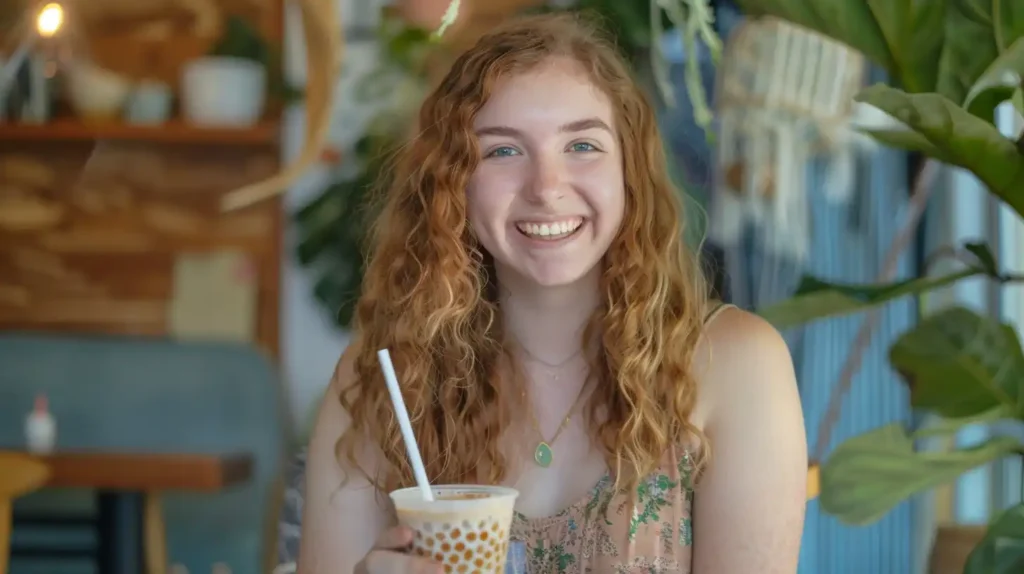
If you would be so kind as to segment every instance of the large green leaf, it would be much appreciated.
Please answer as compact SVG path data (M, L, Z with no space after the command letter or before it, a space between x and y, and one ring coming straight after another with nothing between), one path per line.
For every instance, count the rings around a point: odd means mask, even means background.
M996 0L1001 5L997 15L997 44L1001 50L1005 50L1017 40L1024 37L1024 4L1018 1Z
M893 59L893 65L889 72L899 76L899 71L903 70L906 64L902 59L905 50L905 46L911 39L907 34L911 19L911 11L913 0L866 0L866 4L872 16L879 28L886 43L889 53Z
M1024 76L1024 37L1017 40L989 66L972 87L966 97L964 105L972 114L988 121L993 121L995 108L1001 103L1012 98L1016 90L1021 87Z
M995 438L975 447L946 452L915 452L913 439L897 424L890 424L850 439L839 446L821 469L821 489L820 502L824 511L847 523L858 525L868 524L878 520L899 503L912 495L951 481L970 469L1001 458L1018 450L1020 446L1017 440L1006 437Z
M1012 409L1003 406L965 417L955 418L926 417L924 424L911 433L911 438L916 441L939 437L950 437L965 427L974 425L990 423L1012 419L1015 413Z
M890 360L894 368L906 378L911 388L911 402L916 407L927 409L946 417L970 417L1002 406L1019 418L1024 418L1024 354L1014 328L962 307L953 307L926 317L896 340L890 350Z
M777 17L815 31L844 43L862 53L869 59L886 69L892 71L896 69L896 64L882 29L865 0L737 0L745 13L753 15L768 15ZM889 0L895 2L904 2L907 0Z
M874 106L887 113L920 134L942 154L940 159L969 170L995 194L1019 214L1024 216L1024 157L1018 151L1014 142L1001 135L995 126L973 115L943 96L936 94L910 94L882 84L877 84L858 93L857 100Z
M946 36L944 25L949 0L911 0L910 22L905 43L899 57L902 65L897 79L908 92L925 92L934 91L937 85L939 73L940 57Z
M926 277L879 285L850 285L825 282L809 276L803 278L794 296L759 310L758 314L780 329L796 326L825 318L845 315L879 305L903 296L922 293L954 283L965 278L984 274L982 269L969 269L935 277Z
M980 544L971 552L963 574L1018 574L1024 571L1024 503L1020 503L1003 512L992 524Z
M889 71L891 75L907 92L926 92L935 90L938 76L939 61L944 39L944 24L947 0L867 0L868 5L884 36L895 64Z
M780 329L795 326L824 318L845 315L885 303L904 296L922 293L951 284L968 277L985 275L996 278L999 272L992 254L985 244L973 243L965 246L965 250L976 258L969 268L941 276L917 278L879 285L848 285L825 282L813 277L805 277L792 297L759 310L758 314Z
M907 128L857 128L860 132L870 136L884 145L913 152L918 152L942 162L951 163L943 156L943 152L919 133Z
M939 74L936 91L956 104L961 104L966 97L967 93L991 62L995 60L999 53L997 44L993 11L993 5L998 6L1000 0L947 0L948 4L945 23L945 39L939 62Z

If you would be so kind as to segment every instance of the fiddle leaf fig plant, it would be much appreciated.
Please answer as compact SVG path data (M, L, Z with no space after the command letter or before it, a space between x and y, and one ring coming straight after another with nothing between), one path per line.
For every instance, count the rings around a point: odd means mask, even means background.
M855 99L884 112L892 119L891 127L862 130L882 143L971 171L990 193L1024 218L1024 137L1004 135L995 124L996 108L1009 101L1021 109L1024 72L1024 3L996 0L738 0L748 15L777 17L844 42L887 71L890 83L867 87ZM973 446L937 450L918 450L919 439L952 436L965 425L981 423L1024 424L1024 352L1014 327L964 307L954 307L928 315L896 340L889 352L890 362L909 387L912 407L939 417L939 422L912 429L896 422L852 438L836 447L821 468L821 509L852 525L873 523L906 498L954 480L968 470L1008 457L1024 457L1024 442L1013 436L996 436ZM965 246L964 268L944 275L920 277L883 285L840 285L806 277L792 298L758 311L781 328L870 309L902 297L918 295L975 276L1004 284L1024 281L1024 277L1002 271L988 249L978 244ZM998 515L965 564L965 574L1024 572L1024 506L1021 502Z

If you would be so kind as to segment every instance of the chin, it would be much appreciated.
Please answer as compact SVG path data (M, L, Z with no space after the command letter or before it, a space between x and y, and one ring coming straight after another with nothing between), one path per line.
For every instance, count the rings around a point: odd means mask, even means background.
M569 287L580 283L585 279L598 272L597 261L593 264L588 266L571 267L561 266L556 268L542 269L522 269L518 273L526 283L542 288L556 288Z

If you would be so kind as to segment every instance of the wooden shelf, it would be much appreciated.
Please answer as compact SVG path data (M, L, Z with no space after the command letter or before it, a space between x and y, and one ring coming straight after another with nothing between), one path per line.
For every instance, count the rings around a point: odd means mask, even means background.
M152 143L267 146L277 144L279 137L279 123L275 121L264 121L254 127L238 128L216 128L198 127L180 120L173 120L161 125L147 126L118 123L85 123L67 118L43 124L0 123L0 142L84 142L102 140L135 141Z

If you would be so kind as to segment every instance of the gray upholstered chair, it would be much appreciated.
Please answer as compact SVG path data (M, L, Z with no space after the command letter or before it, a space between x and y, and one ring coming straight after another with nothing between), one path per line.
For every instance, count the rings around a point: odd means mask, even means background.
M108 337L71 337L7 333L0 335L0 447L20 447L24 444L23 423L37 393L45 393L58 423L58 447L62 449L104 449L149 452L249 452L255 457L254 476L247 483L216 493L166 492L163 497L169 559L196 574L210 573L216 563L224 565L236 574L257 574L271 567L273 509L277 506L288 431L281 385L274 365L258 351L246 345L181 343L164 340ZM91 545L91 532L69 532L48 528L19 529L14 528L11 574L84 574L95 570L88 558L41 563L27 554L20 558L17 549L72 548ZM46 489L18 500L14 506L15 515L94 515L93 497L83 492Z

